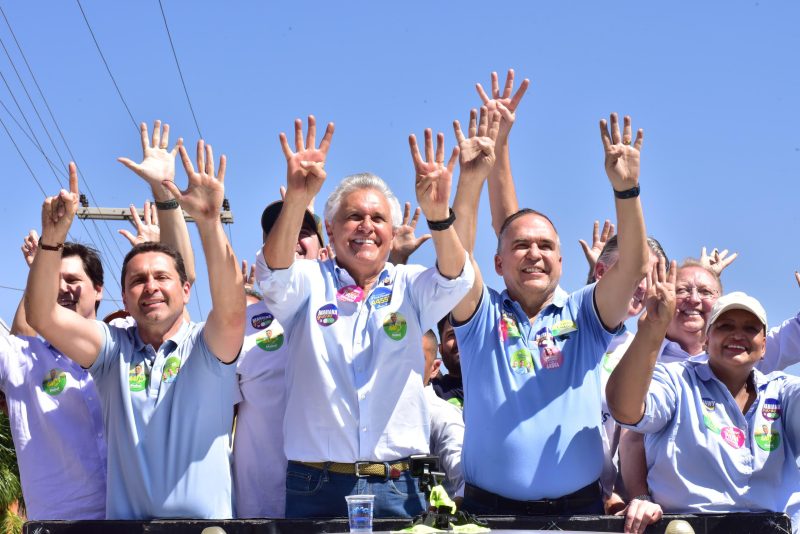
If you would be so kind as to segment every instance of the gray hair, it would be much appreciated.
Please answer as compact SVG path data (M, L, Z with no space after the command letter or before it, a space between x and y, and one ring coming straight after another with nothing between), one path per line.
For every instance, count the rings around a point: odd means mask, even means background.
M614 235L607 240L605 245L597 259L596 263L601 263L609 267L615 264L619 256L619 247L617 235ZM655 254L658 258L663 258L668 271L669 267L669 259L665 251L659 241L653 237L647 236L647 244L651 252ZM594 270L592 271L587 280L587 285L597 281Z
M392 224L396 228L402 225L402 212L400 204L397 198L385 182L379 177L371 173L360 173L345 177L329 196L325 204L324 211L324 218L326 222L330 223L340 207L343 198L356 190L367 189L373 189L384 195L390 205Z

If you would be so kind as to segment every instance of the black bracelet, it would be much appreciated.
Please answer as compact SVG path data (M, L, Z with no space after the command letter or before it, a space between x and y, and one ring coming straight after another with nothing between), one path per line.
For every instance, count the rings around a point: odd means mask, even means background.
M640 187L637 185L629 189L621 191L614 190L614 194L616 198L621 199L626 199L635 198L639 196L640 192Z
M451 227L456 219L456 215L452 208L449 208L449 217L443 220L435 221L427 220L428 226L431 231L442 231L446 230Z
M163 202L157 201L155 203L156 208L160 210L173 210L179 208L179 203L175 198Z
M64 243L56 243L56 245L48 245L43 242L40 240L38 244L38 247L43 250L50 251L59 251L64 248Z

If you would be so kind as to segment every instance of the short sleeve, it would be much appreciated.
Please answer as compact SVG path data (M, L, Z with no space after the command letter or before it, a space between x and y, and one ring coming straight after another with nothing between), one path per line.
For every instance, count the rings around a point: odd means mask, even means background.
M620 426L642 433L654 433L660 431L672 420L677 408L678 391L676 385L676 378L664 364L656 364L645 402L645 411L641 420L634 425L620 424Z
M315 275L321 276L318 261L306 260L295 260L291 266L285 269L272 270L268 267L261 251L257 254L256 265L256 278L267 306L280 321L288 323L308 299L311 287L310 278Z
M120 332L125 332L121 328L109 326L102 321L95 321L96 326L100 331L102 339L101 349L95 361L88 369L90 373L96 380L100 380L109 373L114 363L119 352L119 338Z
M415 267L406 268L407 274L406 290L419 314L420 322L423 331L434 327L439 320L450 312L462 299L469 291L473 284L475 275L472 263L467 256L462 272L457 278L449 279L441 275L436 267L425 269Z

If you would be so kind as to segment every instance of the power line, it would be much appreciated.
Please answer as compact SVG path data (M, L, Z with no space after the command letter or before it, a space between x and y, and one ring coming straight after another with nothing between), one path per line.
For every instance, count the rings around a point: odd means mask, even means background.
M24 292L25 290L21 288L17 288L8 286L0 285L0 288L4 289L13 290L21 292Z
M169 28L163 6L162 1L158 0L159 5L172 52L176 65L183 88L198 134L201 139L203 138L197 118L190 99L187 87L182 72Z

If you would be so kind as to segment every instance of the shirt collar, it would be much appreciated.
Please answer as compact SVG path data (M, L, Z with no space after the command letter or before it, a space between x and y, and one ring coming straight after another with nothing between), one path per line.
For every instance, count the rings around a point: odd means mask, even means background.
M173 336L162 343L160 350L166 355L172 352L175 348L181 344L184 339L188 336L190 328L189 327L189 322L182 318L181 326ZM147 344L142 341L139 335L138 325L133 325L133 332L134 346L136 351L144 350Z
M335 276L337 280L338 287L344 287L350 285L356 285L356 282L346 269L339 266L337 262L333 258L333 268ZM392 283L392 274L394 271L394 265L387 261L384 265L383 269L379 275L376 283L374 287L387 286Z
M558 308L564 308L568 299L569 295L559 284L555 290L551 301L542 311L550 306L554 306ZM509 296L507 288L501 294L502 301L505 307L516 309L523 315L525 314L520 305Z
M697 376L702 380L707 382L712 380L721 382L712 371L708 359L702 360L696 360L699 356L706 355L706 353L702 353L687 361L694 366ZM763 374L757 368L753 368L751 375L753 378L754 385L757 390L766 383L770 382L773 378Z

